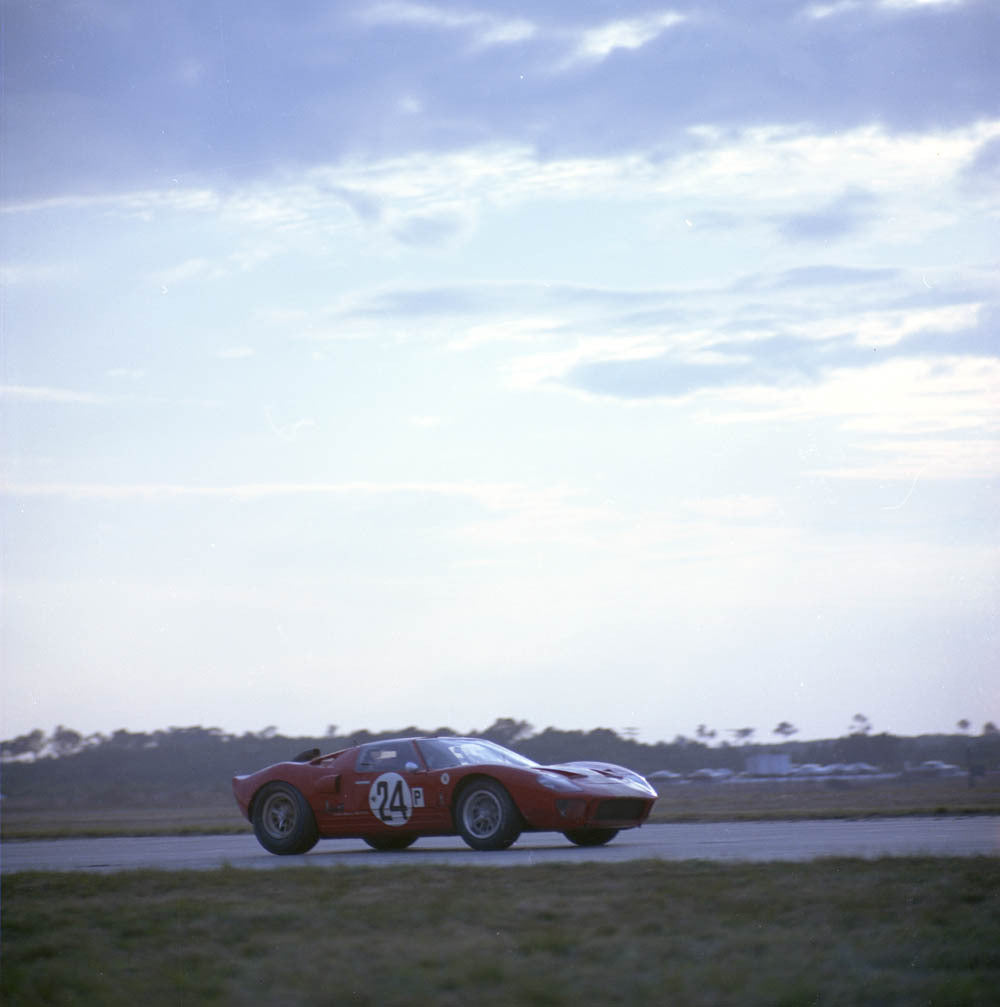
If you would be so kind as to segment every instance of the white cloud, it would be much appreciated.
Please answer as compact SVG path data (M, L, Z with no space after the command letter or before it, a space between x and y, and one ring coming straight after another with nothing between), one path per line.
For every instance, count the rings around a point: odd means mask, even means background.
M217 278L223 274L217 265L208 259L200 258L190 258L158 273L156 277L157 283L162 287L169 288L177 284L193 280Z
M107 403L108 399L101 395L69 389L40 386L2 385L0 389L0 399L15 402L51 404L81 404L90 405Z
M984 306L980 301L931 307L865 308L865 294L855 294L856 311L846 310L838 287L832 296L811 290L807 301L794 289L771 293L767 313L761 318L752 313L743 321L741 299L730 289L650 292L651 321L600 317L590 309L590 324L604 334L593 337L580 333L586 320L584 314L568 314L543 320L528 315L521 319L503 318L469 328L467 338L452 345L461 348L491 339L535 341L541 336L563 335L563 343L518 356L509 367L514 386L525 389L562 381L572 370L586 364L671 360L679 363L704 365L751 364L760 346L779 336L787 343L786 354L791 354L794 340L810 364L810 346L835 343L873 350L866 367L880 363L877 352L901 346L908 339L928 332L938 338L974 330L979 323ZM676 321L659 317L656 306L686 306ZM885 296L884 288L877 285L867 297ZM701 326L692 327L688 316L696 311ZM787 363L794 368L796 361L788 356ZM824 366L829 370L836 361L832 359ZM940 346L947 352L946 340Z
M410 3L401 1L397 2L378 3L364 10L360 15L361 19L370 24L392 24L422 26L444 30L470 30L476 46L488 46L517 43L532 38L537 32L536 26L529 20L522 18L504 18L478 11L453 11L427 4Z
M486 505L494 507L512 506L529 491L511 484L492 483L426 482L384 482L350 481L337 483L315 482L237 483L216 485L169 483L8 483L3 485L2 493L12 496L68 497L73 499L142 500L180 498L219 498L246 501L282 497L345 496L349 495L380 496L407 494L420 494L477 499Z
M62 282L71 277L79 271L76 264L22 264L8 263L0 266L0 289L18 286L49 284Z
M253 347L245 346L235 346L223 348L216 351L215 355L218 359L225 360L238 360L247 359L255 355L256 352Z
M818 20L851 12L863 6L860 0L839 0L839 2L824 4L812 4L805 8L806 16Z
M508 488L501 505L493 508L499 513L463 525L456 530L462 541L489 547L502 547L541 543L547 545L607 548L612 540L616 540L621 527L621 516L611 503L592 504L579 499L577 493L568 487L555 486L543 489Z
M774 497L739 495L726 497L707 497L682 501L682 508L695 516L725 522L770 521L781 514L780 502Z
M930 7L947 7L960 6L967 2L967 0L878 0L878 6L891 9L910 9Z
M659 214L670 212L678 222L722 216L744 226L813 210L848 191L862 191L881 201L869 238L880 237L911 245L914 237L952 222L959 211L949 189L985 143L1000 136L1000 119L924 133L893 133L874 125L829 134L786 126L757 127L734 132L705 126L690 130L690 149L663 160L634 153L605 157L542 158L527 146L491 145L441 153L423 152L371 161L345 160L304 171L294 178L219 191L174 188L98 197L69 197L6 208L7 213L44 209L101 210L145 217L169 211L209 216L260 233L260 242L249 249L216 258L196 255L156 275L162 285L224 276L251 269L280 253L297 234L382 234L408 220L429 220L465 235L486 207L493 210L531 201L551 200L555 205L576 199L657 200ZM1000 199L984 196L979 206L982 215L1000 214ZM345 195L379 210L359 217L345 201Z
M664 354L664 341L662 335L641 334L621 337L585 337L577 339L572 346L523 355L512 360L509 366L509 379L512 387L520 389L536 388L560 383L567 373L580 365L596 361L636 361L656 359Z
M470 222L463 213L457 210L449 212L445 209L439 209L432 213L424 214L412 214L389 220L392 236L403 245L418 247L434 247L446 245L456 240L471 229Z
M894 434L906 437L927 433L975 431L1000 435L1000 360L993 358L945 358L931 359L903 359L855 372L838 372L818 391L815 407L829 415L847 416L849 428L879 434Z
M659 37L663 32L687 20L685 15L670 10L638 18L615 21L582 31L571 55L566 62L566 66L581 62L600 62L617 49L633 50L640 48Z
M901 439L932 433L958 433L971 430L1000 434L1000 360L993 358L928 358L895 359L868 367L836 370L818 385L789 388L743 388L721 392L722 406L718 419L798 420L826 417L840 418L848 429L875 435L895 435ZM725 401L736 407L741 402L756 408L753 413L741 410L725 415ZM900 451L906 447L900 439Z
M417 97L413 95L404 95L398 102L397 107L400 112L406 115L417 115L422 113L424 109L423 102Z
M857 464L818 469L813 474L831 478L911 481L911 488L921 481L979 479L995 479L1000 477L1000 442L996 439L977 439L944 438L932 440L882 441L860 445L857 450L861 457ZM897 503L884 509L895 509L904 506L908 498L906 493Z
M820 134L784 126L752 128L733 137L708 127L691 132L705 142L703 148L668 163L659 189L698 198L702 206L719 202L712 194L720 192L725 200L744 199L750 205L797 205L814 197L854 189L889 198L915 190L922 201L924 189L949 184L982 145L1000 134L1000 119L955 129L911 134L891 133L875 125L836 133Z
M933 7L959 7L967 0L836 0L836 2L812 4L805 8L805 15L816 20L853 13L866 7L870 9L898 10L902 11Z
M275 422L271 409L266 409L265 414L270 428L274 434L283 440L292 441L296 440L300 432L316 426L316 421L309 418L301 418L291 422L279 424Z
M993 358L939 357L931 359L905 357L860 369L837 369L816 385L787 388L759 386L700 392L700 418L707 423L795 423L833 420L840 426L844 464L818 467L814 474L832 477L876 479L974 479L1000 476L1000 360Z
M175 265L159 271L154 275L154 282L165 292L178 285L193 282L213 282L235 275L251 271L272 258L280 251L278 247L270 243L264 243L254 246L245 246L225 255L213 258L197 257L187 259Z
M857 345L887 348L898 344L908 337L920 332L953 333L972 328L977 324L982 307L978 302L922 309L891 309L867 312L853 316L846 312L838 318L832 318L807 323L798 330L802 335L818 338L828 338L846 332L851 332ZM790 331L796 331L796 326L790 326Z
M565 324L566 319L553 315L548 316L527 316L503 318L471 325L466 328L463 334L449 343L450 349L465 350L496 342L533 343L550 338L555 331Z
M245 503L289 498L422 497L474 502L484 510L479 517L453 527L455 535L464 541L475 540L488 546L530 542L596 543L599 527L609 528L621 519L609 504L594 505L581 501L577 492L567 486L535 487L512 483L462 482L375 482L356 481L339 483L309 482L238 483L222 485L159 483L49 483L13 482L0 483L0 494L14 498L35 497L114 502L208 499Z
M727 215L738 224L750 226L813 210L854 190L878 201L866 212L867 237L911 245L916 237L954 222L962 206L949 188L983 145L1000 134L1000 119L954 129L918 134L894 134L874 125L832 134L782 126L752 128L735 133L706 128L692 131L691 151L656 161L635 153L608 157L540 158L527 147L491 146L440 154L421 153L362 165L347 162L312 171L296 189L287 188L274 202L287 204L287 217L301 219L303 227L322 213L325 189L348 188L392 209L392 215L449 215L475 221L483 208L502 208L512 204L549 200L557 205L574 199L623 200L657 200L659 214L672 211L677 220ZM1000 213L1000 200L982 201L983 214Z

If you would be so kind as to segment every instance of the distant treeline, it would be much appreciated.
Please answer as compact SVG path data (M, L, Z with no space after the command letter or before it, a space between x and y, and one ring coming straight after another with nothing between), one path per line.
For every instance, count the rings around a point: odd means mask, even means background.
M645 744L605 727L585 732L548 728L536 734L527 722L503 717L481 732L457 732L445 726L429 730L413 726L377 733L362 730L342 735L333 724L323 737L284 737L273 728L236 735L217 728L174 727L149 733L120 730L110 735L84 735L62 726L47 736L41 729L0 744L3 766L0 788L5 798L47 805L116 804L164 805L229 795L231 776L294 757L299 752L316 747L325 753L386 737L468 734L497 741L543 764L588 759L625 765L647 774L664 768L684 774L705 767L743 771L748 755L785 752L794 764L868 763L891 772L932 759L968 768L971 764L991 770L1000 768L1000 734L991 722L978 737L967 733L902 737L861 728L840 738L808 741L785 740L769 743L711 744L712 733L700 728L704 740L679 736L671 742Z

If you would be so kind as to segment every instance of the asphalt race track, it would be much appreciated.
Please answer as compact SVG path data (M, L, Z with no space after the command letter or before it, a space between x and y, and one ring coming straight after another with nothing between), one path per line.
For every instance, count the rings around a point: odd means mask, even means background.
M750 861L799 861L832 856L865 858L918 855L957 856L1000 855L1000 817L954 817L652 825L622 833L605 848L577 848L556 833L526 834L508 851L487 853L470 850L458 837L421 839L406 852L377 853L358 840L322 840L308 855L279 857L264 852L252 835L136 838L128 837L40 841L10 841L0 846L0 868L4 873L29 870L107 872L145 868L172 870L211 869L227 865L238 868L335 867L444 864L505 867L557 862L620 862L635 859Z

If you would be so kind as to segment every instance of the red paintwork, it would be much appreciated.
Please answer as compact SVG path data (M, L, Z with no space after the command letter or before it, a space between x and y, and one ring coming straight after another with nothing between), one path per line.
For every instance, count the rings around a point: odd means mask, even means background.
M638 773L610 764L579 762L550 767L539 766L480 739L409 739L382 741L300 761L283 762L233 779L233 792L244 816L253 821L255 795L264 785L278 780L296 787L306 799L314 815L319 838L452 835L459 832L453 815L460 790L473 778L489 777L503 785L523 818L523 831L564 831L594 828L617 830L637 827L646 820L656 799L656 792ZM610 798L632 798L623 817L597 816L600 803ZM441 765L447 759L446 750L481 753L491 758L468 765ZM366 769L362 760L395 750L395 758L384 757L374 769ZM406 785L396 792L395 810L387 802L399 775ZM508 765L489 760L501 752L524 765ZM548 789L540 780L568 789ZM381 790L376 792L380 779L385 779Z

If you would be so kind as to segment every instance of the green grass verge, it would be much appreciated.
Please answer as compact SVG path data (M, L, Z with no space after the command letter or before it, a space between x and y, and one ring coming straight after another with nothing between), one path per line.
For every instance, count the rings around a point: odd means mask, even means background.
M241 815L234 800L194 804L179 799L175 806L159 807L67 807L49 808L33 803L27 806L5 801L0 827L2 841L74 838L96 838L112 836L215 835L233 834L251 831L250 825Z
M375 870L300 868L267 871L135 872L107 875L25 873L3 876L1 1001L6 1005L174 1005L178 1003L316 1005L571 1005L652 1003L678 1005L887 1005L996 1003L1000 982L1000 859L827 860L806 864L725 865L704 862L558 865L512 868L385 867Z

